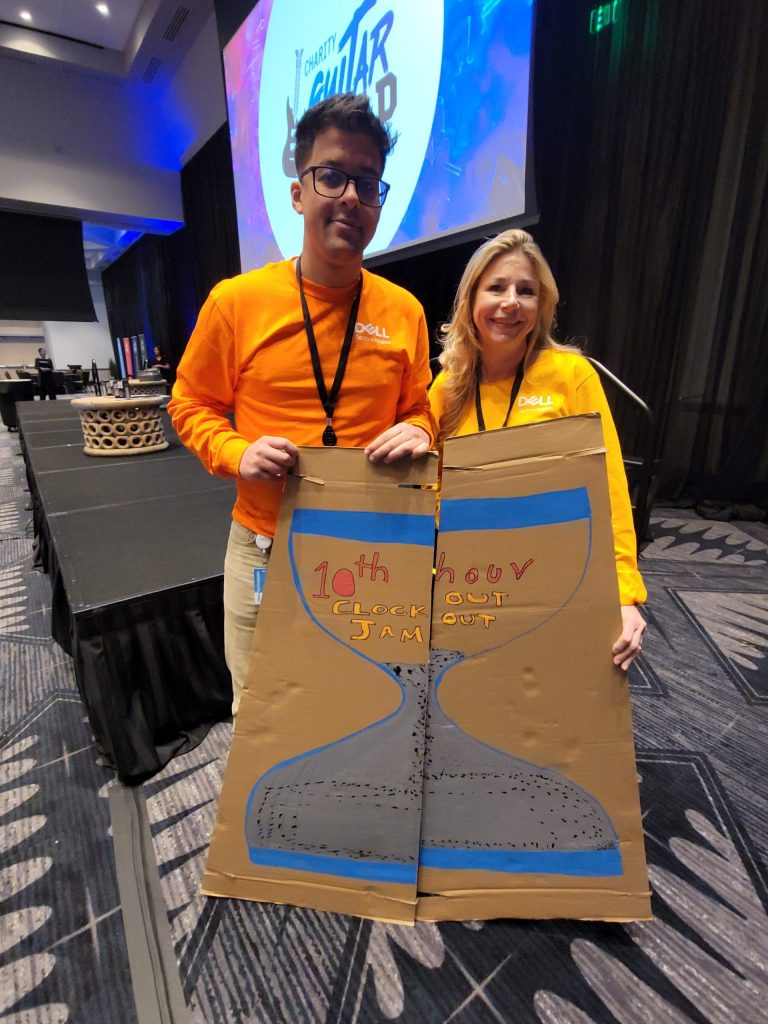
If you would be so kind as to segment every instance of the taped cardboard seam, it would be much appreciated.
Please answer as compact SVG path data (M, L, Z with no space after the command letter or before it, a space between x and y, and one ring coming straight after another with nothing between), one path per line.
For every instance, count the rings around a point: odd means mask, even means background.
M449 470L453 472L476 473L499 468L523 466L530 463L554 463L580 457L602 455L607 453L605 446L577 449L550 455L540 454L511 459L506 458L469 466L444 463L443 471Z
M574 920L624 922L653 919L649 897L642 894L623 894L596 892L568 893L567 903L563 903L563 893L558 891L507 891L506 892L476 893L465 896L452 893L448 896L432 896L420 897L416 912L416 921L434 921L521 918L536 920L570 919Z
M313 475L304 475L300 473L290 473L291 477L296 480L321 486L332 485L342 485L351 492L360 491L367 493L373 490L385 491L390 492L401 489L416 490L437 490L437 479L416 483L409 481L402 481L391 479L358 481L346 480L326 480Z
M246 875L239 873L223 872L219 870L206 871L200 890L207 895L216 895L216 893L208 890L206 886L216 879L221 879L233 884L240 882L253 883L263 882L277 887L294 888L309 890L318 890L330 893L350 894L356 896L367 893L386 900L394 904L412 908L416 906L417 898L403 898L388 894L382 897L378 890L361 886L354 888L342 885L329 885L324 882L304 879L294 875L290 880L265 876L260 874Z
M321 449L303 446L299 448L298 460L289 475L298 478L313 478L341 486L360 484L364 485L383 486L402 483L424 484L437 481L438 457L437 451L430 451L415 460L407 459L389 463L381 462L374 464L369 462L362 448L331 448Z
M631 899L651 897L651 889L636 891L595 887L578 890L572 888L547 885L546 888L534 886L520 886L513 888L477 888L459 889L453 888L439 889L429 892L418 891L418 900L440 897L463 899L498 897L507 899L511 896L522 898L528 896L542 897L547 900L556 899L562 896L601 896Z
M400 898L371 889L364 890L320 885L294 878L290 880L227 876L219 872L206 872L200 891L207 896L223 898L243 898L259 902L305 907L310 909L356 916L401 925L414 926L416 918L416 902Z

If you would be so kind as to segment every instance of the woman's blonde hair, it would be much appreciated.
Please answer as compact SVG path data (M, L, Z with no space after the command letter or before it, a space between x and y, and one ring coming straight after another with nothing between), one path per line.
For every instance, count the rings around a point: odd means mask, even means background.
M559 297L558 289L549 265L531 235L520 229L510 229L487 241L472 255L462 275L454 302L450 321L441 327L443 351L439 358L441 366L447 373L444 390L444 410L438 427L440 440L455 433L467 404L474 394L480 364L480 342L472 314L479 279L497 256L520 251L529 258L535 269L539 284L538 311L537 323L527 340L525 360L529 361L533 350L552 349L579 351L573 346L560 344L554 340L551 333L555 320L555 310Z

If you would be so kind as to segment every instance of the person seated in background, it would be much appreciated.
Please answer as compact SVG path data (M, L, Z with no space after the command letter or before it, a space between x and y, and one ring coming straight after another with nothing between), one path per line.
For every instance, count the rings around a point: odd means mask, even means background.
M38 373L38 387L40 400L48 399L52 400L56 400L55 387L53 380L53 361L48 357L46 349L43 346L38 349L38 356L34 362L34 366Z
M430 401L439 439L541 420L597 412L601 415L605 446L623 630L613 647L613 662L626 671L640 650L647 625L637 606L646 600L646 591L638 569L631 505L618 437L603 389L596 371L575 347L556 342L551 335L559 295L552 271L532 237L525 230L509 230L484 243L471 257L459 284L450 322L442 327L441 371L431 386ZM547 397L546 405L531 400L542 395Z

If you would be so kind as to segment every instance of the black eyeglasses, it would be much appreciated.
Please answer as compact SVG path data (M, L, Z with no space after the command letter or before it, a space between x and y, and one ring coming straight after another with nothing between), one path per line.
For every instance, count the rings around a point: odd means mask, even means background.
M299 182L311 171L313 180L313 186L316 193L327 198L339 198L344 195L350 181L354 182L358 199L362 204L373 207L382 207L391 185L376 177L364 175L351 175L337 168L321 165L314 165L305 169L298 177Z

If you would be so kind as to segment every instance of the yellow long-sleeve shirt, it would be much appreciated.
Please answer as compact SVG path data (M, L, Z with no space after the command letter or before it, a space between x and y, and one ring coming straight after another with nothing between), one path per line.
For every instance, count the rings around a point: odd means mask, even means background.
M232 517L251 530L273 537L282 491L280 483L244 481L236 475L247 446L263 435L286 437L298 445L320 446L326 420L314 378L293 262L288 259L219 283L212 291L203 308L178 369L168 413L182 442L196 453L211 474L237 477L237 499ZM428 335L422 307L409 292L376 275L363 270L363 286L351 351L332 423L341 447L363 447L398 421L414 423L434 438L427 391L430 378ZM328 288L304 279L303 283L327 389L331 388L356 286ZM235 427L226 418L234 411Z
M598 412L601 416L605 444L615 552L621 604L643 603L647 595L637 564L636 542L630 501L619 441L611 413L597 373L585 359L577 354L552 350L538 351L526 364L523 381L508 422L510 426L586 413ZM511 378L481 385L481 400L486 429L494 429L503 425L513 382ZM443 412L446 375L443 371L435 380L429 394L434 419L438 424ZM466 408L455 433L459 436L475 433L479 430L474 401Z

